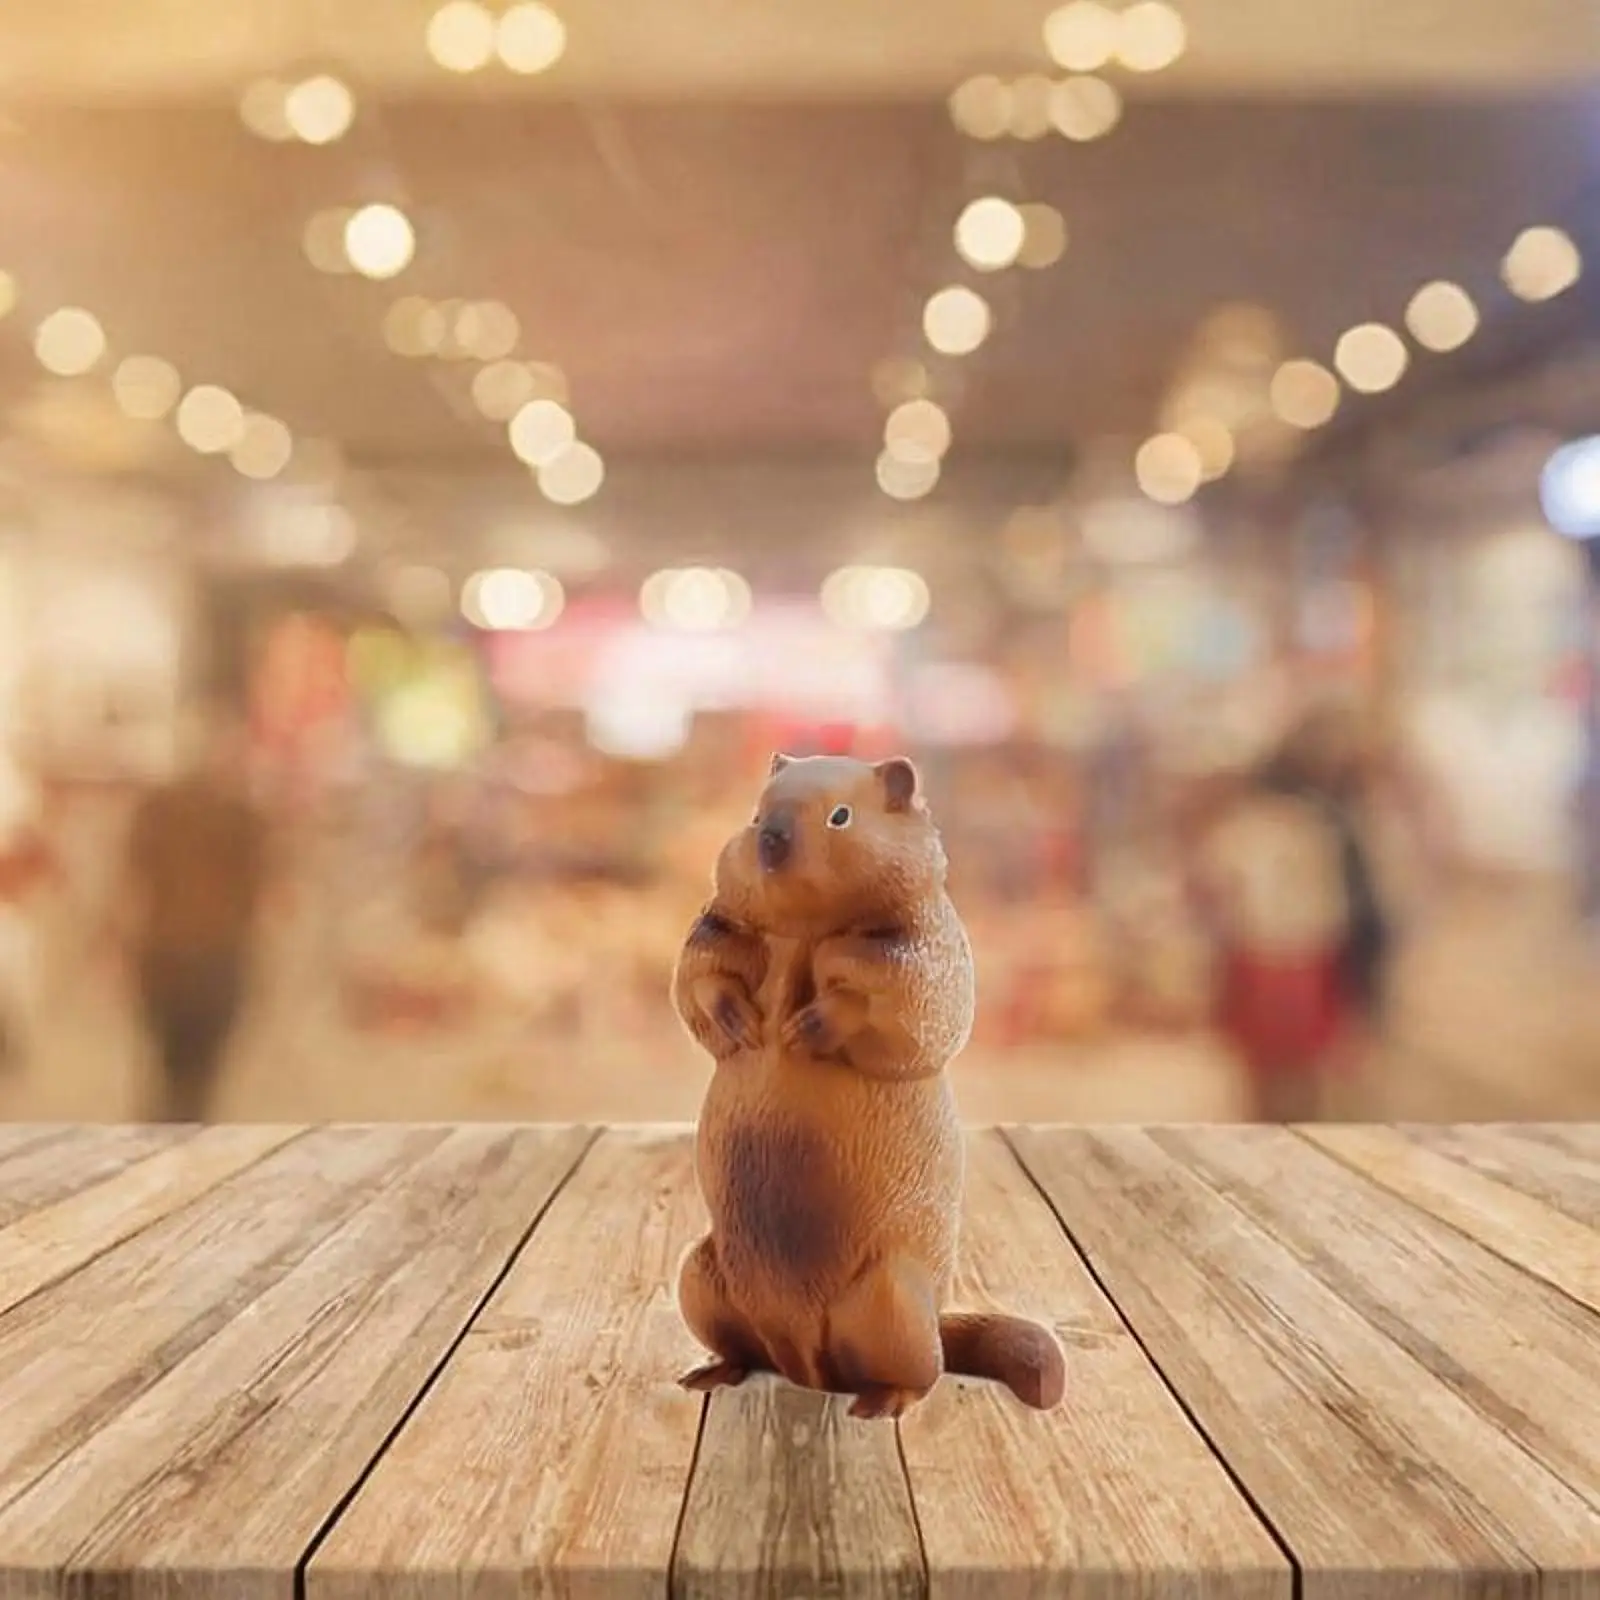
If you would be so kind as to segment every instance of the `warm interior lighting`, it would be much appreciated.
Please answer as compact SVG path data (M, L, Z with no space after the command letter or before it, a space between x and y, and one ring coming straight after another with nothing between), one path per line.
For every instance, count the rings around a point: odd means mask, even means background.
M169 363L157 357L133 355L120 362L112 377L113 395L118 406L128 417L139 420L157 420L167 415L177 403L182 391L182 383L178 371Z
M1044 44L1051 58L1061 67L1071 72L1093 72L1107 64L1118 46L1119 26L1117 15L1099 0L1070 0L1047 15L1043 27Z
M962 211L955 226L954 235L956 249L968 264L981 271L997 271L1012 265L1017 259L1025 240L1026 226L1023 214L1015 204L999 196L986 196L972 201Z
M299 82L288 93L283 102L284 118L293 135L309 145L325 145L338 140L350 127L355 115L355 101L351 90L339 79L326 73Z
M1181 15L1164 0L1141 0L1121 13L1117 20L1116 58L1127 69L1140 72L1160 71L1174 64L1183 54L1187 44L1186 28Z
M432 15L427 27L426 42L429 54L438 65L452 72L469 73L487 65L495 54L497 29L494 16L475 0L449 0Z
M1136 454L1134 466L1135 476L1140 488L1147 497L1163 505L1178 505L1190 499L1202 483L1204 476L1201 454L1193 442L1181 433L1169 432L1156 435L1145 441Z
M286 469L293 455L293 440L289 428L277 418L261 413L251 413L244 418L242 432L230 450L230 460L240 475L257 480L266 480L276 477Z
M1217 418L1202 413L1187 417L1172 431L1183 436L1193 447L1198 457L1203 481L1210 482L1224 476L1232 465L1235 457L1235 441L1229 428Z
M1009 86L996 76L984 74L966 80L952 94L949 101L951 119L958 131L973 139L991 141L1001 139L1009 130L1011 120L1012 94Z
M1073 76L1052 85L1049 109L1049 121L1062 136L1077 142L1087 142L1104 136L1114 129L1121 117L1123 108L1121 95L1113 85L1104 79L1092 76Z
M936 292L926 304L923 320L924 331L930 345L939 353L952 356L968 354L977 349L988 336L992 325L992 315L987 302L977 292L966 286L954 285Z
M938 458L924 455L908 456L886 447L878 457L875 471L878 485L885 494L897 500L908 501L924 497L937 486L941 470Z
M1339 400L1339 385L1333 374L1316 362L1305 359L1293 359L1283 363L1274 374L1269 391L1269 400L1276 415L1284 422L1301 429L1312 429L1326 424L1335 413Z
M1423 285L1413 296L1405 312L1406 325L1419 344L1430 350L1441 353L1455 350L1471 338L1479 323L1479 316L1472 300L1461 286L1445 281L1436 281Z
M74 307L64 307L45 317L34 333L34 351L41 365L57 376L77 376L92 370L106 354L107 339L98 320L88 311Z
M375 280L385 280L398 275L412 260L415 248L415 235L411 224L403 212L390 204L378 203L364 206L350 216L344 228L344 248L350 264L362 275Z
M1403 375L1409 360L1404 341L1391 329L1379 323L1365 323L1347 330L1340 338L1335 349L1334 364L1339 373L1351 388L1364 393L1378 393L1393 387Z
M474 405L483 416L494 421L509 421L519 410L536 397L536 379L525 364L503 359L482 367L473 377L471 389Z
M892 567L848 566L831 573L821 586L820 599L825 614L840 627L902 632L918 626L928 615L931 602L929 587L921 575L909 569Z
M538 0L526 0L513 6L500 17L496 33L495 49L503 65L513 72L525 75L542 73L556 64L564 54L567 38L565 25L556 13Z
M454 341L464 354L480 361L490 362L509 356L516 346L520 335L520 323L510 308L497 301L468 302L455 315L453 333Z
M1527 229L1516 237L1502 264L1502 279L1514 295L1526 301L1536 302L1552 298L1575 284L1583 271L1579 249L1569 235L1556 227L1540 226Z
M537 479L541 493L552 503L567 506L581 503L593 497L604 483L604 461L593 446L581 441L572 441L561 448L537 467Z
M1066 223L1061 213L1053 206L1042 203L1029 203L1019 207L1025 226L1024 241L1017 257L1018 265L1032 269L1045 269L1057 263L1065 253L1068 239Z
M508 435L512 451L528 465L537 468L548 462L575 440L576 430L574 419L564 406L550 399L538 398L523 404L514 414L508 426Z
M202 454L220 454L231 450L243 436L245 424L244 410L237 398L224 388L212 385L200 385L190 390L178 404L175 421L179 436L195 451Z

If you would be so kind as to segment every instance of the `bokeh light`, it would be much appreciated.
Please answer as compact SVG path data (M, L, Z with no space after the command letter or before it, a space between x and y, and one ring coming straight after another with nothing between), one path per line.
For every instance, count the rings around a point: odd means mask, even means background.
M576 425L570 412L560 403L546 398L538 398L521 405L512 417L508 427L508 436L513 453L528 465L537 468L552 460L576 439Z
M1116 59L1129 70L1140 72L1157 72L1171 66L1181 57L1187 47L1187 33L1183 18L1175 8L1163 0L1139 0L1118 15L1115 51Z
M1019 209L1024 221L1024 240L1017 257L1018 266L1036 270L1047 268L1057 263L1065 253L1068 241L1067 227L1061 212L1049 204L1036 202L1022 205Z
M931 493L938 483L941 471L939 458L923 455L908 456L886 447L878 456L875 472L879 488L891 498L904 501L919 499Z
M1429 350L1442 353L1457 349L1471 338L1479 324L1478 312L1469 295L1457 284L1446 281L1433 281L1416 290L1406 309L1405 318L1407 327L1418 343Z
M328 208L314 213L308 220L302 233L302 248L309 263L318 271L332 275L348 274L352 269L345 242L347 227L353 214L350 208Z
M981 346L991 331L992 313L986 300L973 289L962 285L954 285L937 291L929 300L924 310L923 325L928 342L939 353L952 356L969 354Z
M245 426L244 410L237 398L226 389L215 385L198 385L187 392L177 407L175 422L180 438L195 451L202 454L220 454L230 451L243 437Z
M362 207L350 216L344 227L344 248L351 266L363 276L377 280L393 279L411 263L415 249L415 234L409 219L395 206L384 203L374 203Z
M182 381L176 367L157 356L131 355L120 362L113 374L112 387L115 401L124 414L136 420L158 420L171 412L182 394Z
M1049 121L1059 134L1076 142L1087 142L1104 136L1114 129L1121 117L1123 109L1122 97L1113 84L1096 76L1073 76L1052 85L1049 107Z
M91 371L105 356L107 348L106 336L98 320L89 311L76 307L64 307L45 317L34 332L34 348L37 359L46 370L58 376L77 376Z
M497 40L497 25L494 17L487 8L473 0L449 0L431 16L427 27L426 43L429 54L439 66L456 73L469 73L485 67L494 57Z
M1326 424L1336 412L1339 401L1339 385L1335 376L1318 362L1297 357L1281 364L1272 378L1269 391L1269 400L1276 415L1291 426L1309 430Z
M1013 138L1025 141L1034 141L1044 138L1050 132L1055 85L1048 77L1036 73L1022 75L1011 84L1009 94L1008 131Z
M242 93L239 103L240 118L245 127L258 137L271 142L286 142L295 138L295 131L289 122L287 107L290 86L277 79L267 78L252 82Z
M579 504L592 498L603 485L605 472L603 459L595 448L586 442L575 440L564 445L537 466L537 478L539 489L546 499L557 505L569 506Z
M950 116L958 131L975 140L992 141L1003 138L1010 129L1013 94L1008 84L992 74L981 74L964 81L952 94L949 101Z
M1108 63L1118 47L1119 25L1117 14L1099 0L1070 0L1047 15L1043 27L1043 38L1048 53L1059 66L1071 72L1094 72Z
M1378 393L1393 387L1403 375L1409 362L1409 356L1403 341L1392 329L1380 323L1365 323L1347 330L1340 338L1335 349L1334 364L1340 375L1351 388L1363 393Z
M505 567L473 573L463 585L461 611L468 622L486 631L530 631L548 628L558 619L565 605L565 593L558 579L548 572Z
M1513 294L1526 301L1539 302L1559 295L1578 281L1582 270L1582 259L1576 244L1563 230L1549 226L1527 228L1517 236L1502 262L1502 279Z
M922 398L904 402L892 411L886 421L884 437L887 452L910 463L937 461L949 450L952 437L950 420L944 409L930 399Z
M283 102L284 119L293 135L307 144L324 145L336 141L348 131L354 119L356 108L353 93L342 80L327 74L321 74L302 81L290 89Z
M641 615L653 626L687 632L717 632L740 626L750 616L754 602L750 585L740 574L728 568L692 566L666 569L652 574L642 585L638 596Z
M230 450L230 462L241 475L256 480L269 480L281 474L289 465L293 455L293 438L290 430L281 420L263 413L250 413L245 416L240 434Z
M824 580L820 592L821 605L828 618L841 627L866 630L903 631L918 627L928 615L932 599L925 579L913 570L898 567L848 566L834 571Z
M957 251L968 264L980 271L998 271L1015 263L1025 241L1026 222L1019 208L1010 201L998 196L984 196L970 202L962 211L955 225L954 238Z
M512 71L524 75L539 74L554 66L566 51L567 33L561 18L548 6L536 0L525 0L506 11L500 18L496 29L495 49L502 64Z
M1156 435L1144 442L1137 451L1134 464L1135 476L1141 490L1148 498L1164 505L1178 505L1190 499L1205 479L1201 452L1190 439L1181 433L1169 432Z
M1202 480L1206 482L1216 481L1227 473L1235 460L1236 446L1232 431L1218 418L1205 414L1195 414L1184 418L1171 431L1180 435L1192 445L1199 460Z

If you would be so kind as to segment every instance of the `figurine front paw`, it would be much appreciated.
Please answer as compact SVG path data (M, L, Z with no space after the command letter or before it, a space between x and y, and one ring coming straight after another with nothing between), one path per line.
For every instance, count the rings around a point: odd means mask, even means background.
M715 998L710 1008L710 1017L714 1028L732 1051L758 1049L761 1041L760 1017L752 1003L735 989L725 988Z
M821 1003L817 1002L803 1008L794 1014L784 1026L782 1036L784 1045L791 1050L801 1050L813 1054L827 1054L838 1048L840 1041L835 1023Z

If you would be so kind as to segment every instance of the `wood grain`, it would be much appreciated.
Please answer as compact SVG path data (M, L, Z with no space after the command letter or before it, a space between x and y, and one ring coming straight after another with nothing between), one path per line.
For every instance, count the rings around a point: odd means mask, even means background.
M719 1595L787 1597L798 1595L921 1596L926 1584L916 1519L893 1424L849 1418L849 1397L814 1394L765 1377L711 1395L672 1568L671 1594L689 1600Z
M1518 1190L1593 1229L1600 1229L1600 1163L1531 1136L1522 1124L1443 1125L1422 1123L1399 1125L1399 1130L1412 1140Z
M185 1125L86 1125L67 1129L37 1140L25 1140L0 1167L0 1227L8 1225L31 1210L56 1203L67 1196L106 1180L129 1166L193 1138L198 1129Z
M305 1569L307 1600L377 1600L385 1595L455 1600L469 1591L478 1600L532 1596L659 1597L665 1588L703 1403L677 1386L676 1377L700 1355L677 1312L674 1290L678 1262L705 1222L693 1183L691 1139L683 1130L604 1133L567 1184L448 1365Z
M1097 1284L1012 1152L995 1132L971 1136L956 1303L972 1309L1004 1308L1054 1325L1068 1353L1068 1391L1065 1405L1049 1415L1030 1412L999 1386L948 1379L901 1424L903 1448L926 1548L931 1595L966 1600L1069 1594L1108 1600L1291 1596L1291 1565L1181 1408Z
M165 1147L87 1188L25 1214L0 1230L0 1312L10 1307L166 1215L190 1203L212 1187L287 1143L299 1130L286 1126L244 1125L209 1127L193 1139Z
M583 1133L495 1129L327 1129L299 1139L0 1319L0 1591L36 1596L115 1586L118 1596L167 1595L180 1573L185 1594L292 1597L297 1563L343 1497L352 1490L583 1147Z
M1600 1513L1466 1397L1344 1299L1299 1256L1145 1130L1016 1129L1010 1136L1123 1315L1300 1567L1305 1600L1581 1593L1600 1565ZM1287 1131L1266 1129L1255 1135L1283 1149L1288 1168L1324 1159ZM1395 1271L1377 1240L1351 1222L1352 1234L1373 1247L1365 1272L1384 1281ZM1230 1129L1161 1134L1198 1143Z
M0 1172L3 1172L4 1163L13 1156L50 1140L63 1139L75 1131L75 1124L17 1123L0 1123Z
M1600 1313L1600 1236L1566 1215L1517 1190L1412 1141L1396 1129L1382 1126L1320 1125L1297 1129L1301 1136L1402 1199L1444 1221L1506 1259L1542 1279Z

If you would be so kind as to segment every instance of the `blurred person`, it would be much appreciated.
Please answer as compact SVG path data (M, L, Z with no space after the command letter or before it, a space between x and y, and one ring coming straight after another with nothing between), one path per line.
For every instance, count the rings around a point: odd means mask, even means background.
M146 793L135 809L127 841L123 922L139 1006L157 1051L161 1089L156 1121L202 1121L209 1110L226 1049L232 1040L250 981L268 867L268 822L244 786L242 744L227 723L195 719L182 732L178 776Z

